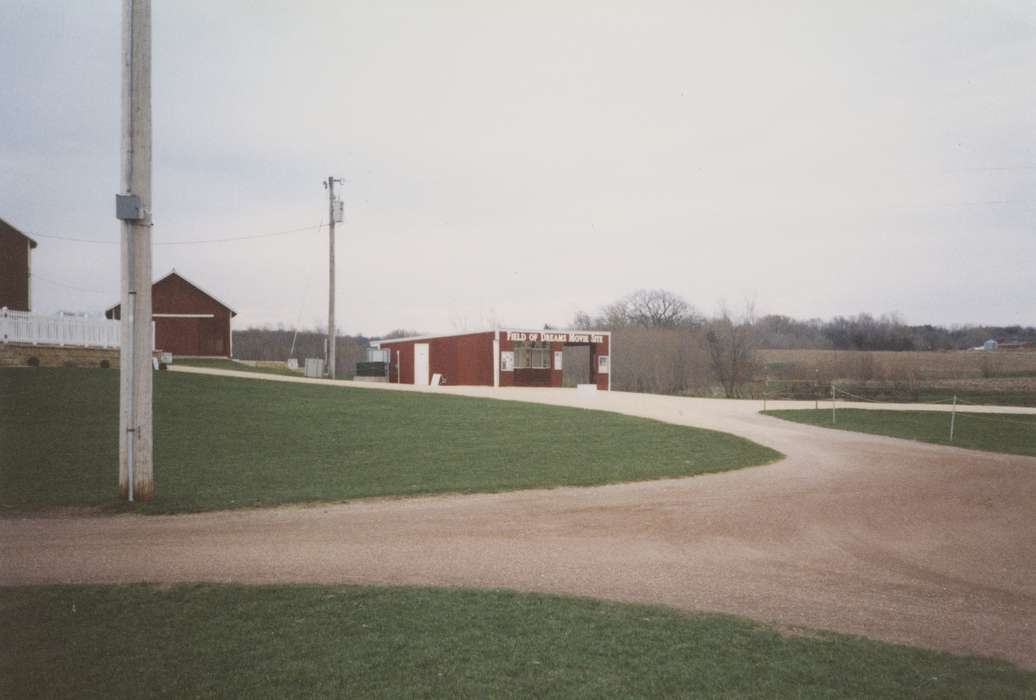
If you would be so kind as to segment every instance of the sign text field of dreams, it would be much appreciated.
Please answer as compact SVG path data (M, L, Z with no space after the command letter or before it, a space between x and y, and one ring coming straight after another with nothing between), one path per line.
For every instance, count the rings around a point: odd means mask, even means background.
M548 331L538 332L522 332L506 331L506 340L511 341L546 342L579 343L604 343L604 335L593 333L561 332Z

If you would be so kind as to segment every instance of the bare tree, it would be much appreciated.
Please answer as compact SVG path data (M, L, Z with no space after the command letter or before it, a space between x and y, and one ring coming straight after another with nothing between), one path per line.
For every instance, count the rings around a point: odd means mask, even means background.
M595 329L593 318L587 313L583 311L577 311L574 316L572 321L571 328L575 330L591 330Z
M412 337L417 337L422 335L422 333L418 331L410 329L397 328L383 335L378 339L385 340Z
M673 328L683 325L691 318L696 315L692 307L681 297L664 289L641 289L630 294L622 300L625 306L630 321L645 328Z
M754 311L751 305L747 305L744 315L738 319L733 318L726 308L721 309L720 316L710 321L707 327L705 337L713 371L723 388L726 398L739 398L742 394L742 387L753 379L758 367L755 351L757 342L754 320Z
M574 323L575 327L593 327L613 330L630 327L639 327L647 329L686 328L699 328L703 323L703 318L688 302L678 295L663 289L639 289L602 308L600 314L594 318L583 312L576 313Z

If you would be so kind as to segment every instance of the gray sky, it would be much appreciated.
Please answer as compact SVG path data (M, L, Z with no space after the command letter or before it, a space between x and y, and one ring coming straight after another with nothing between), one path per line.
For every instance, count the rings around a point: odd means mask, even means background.
M157 1L153 9L154 209L156 243L260 234L316 225L327 219L322 178L344 176L347 222L339 228L337 315L343 332L382 333L399 326L435 332L502 323L520 327L567 323L577 309L593 310L639 287L662 287L680 294L705 312L754 298L757 310L803 317L899 311L909 323L1036 323L1036 6L1030 0L985 2L580 3L210 2ZM117 301L119 257L113 199L119 180L120 2L3 0L0 17L0 217L35 236L33 304L38 311L97 310ZM322 230L233 243L155 246L155 278L174 268L239 311L237 327L280 322L313 326L327 320L327 232ZM112 244L67 243L43 235L106 240Z

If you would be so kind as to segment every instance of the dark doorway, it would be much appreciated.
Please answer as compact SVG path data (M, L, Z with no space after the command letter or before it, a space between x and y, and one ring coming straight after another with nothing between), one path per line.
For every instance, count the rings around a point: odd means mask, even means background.
M571 345L565 344L562 350L562 387L574 387L578 384L591 383L591 348L590 344Z

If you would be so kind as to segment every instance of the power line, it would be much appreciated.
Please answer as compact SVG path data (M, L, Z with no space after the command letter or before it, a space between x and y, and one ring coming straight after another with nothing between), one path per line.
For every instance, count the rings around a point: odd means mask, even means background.
M1020 165L1008 166L976 167L969 167L952 169L947 172L963 172L986 171L1004 171L1021 170L1036 169L1036 164L1024 164Z
M313 230L318 230L328 224L322 224L274 232L241 236L212 239L206 239L179 241L159 241L154 243L155 246L191 245L218 243L257 239L279 236ZM35 237L81 243L117 245L121 242L117 240L84 239L78 238L57 236L32 232L31 236Z
M304 231L318 230L327 224L320 224L315 226L302 227L294 229L276 232L261 234L242 236L203 240L174 241L156 242L155 245L187 245L228 242L272 237L296 233Z
M32 237L39 238L43 238L73 242L100 244L118 244L120 241L85 239L56 236L34 232L31 232Z
M83 288L65 284L41 276L36 273L31 273L31 280L38 280L56 286L83 293L87 293L107 296L108 297L114 297L118 296L118 292L103 291Z

